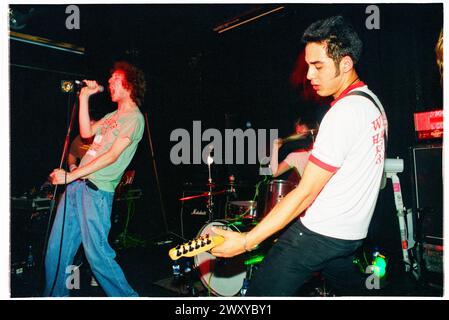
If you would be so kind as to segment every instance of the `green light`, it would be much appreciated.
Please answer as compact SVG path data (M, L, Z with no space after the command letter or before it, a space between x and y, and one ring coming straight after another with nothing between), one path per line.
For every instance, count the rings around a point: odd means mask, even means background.
M386 261L383 257L377 256L374 261L373 264L374 268L373 269L374 273L380 278L381 278L385 275L386 271Z
M244 261L244 264L247 265L252 265L257 264L263 261L264 257L263 255L258 255L254 256Z

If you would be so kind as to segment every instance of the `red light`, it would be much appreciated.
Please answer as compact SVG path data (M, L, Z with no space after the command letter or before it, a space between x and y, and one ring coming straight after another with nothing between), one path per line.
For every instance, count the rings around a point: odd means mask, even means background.
M402 243L402 247L403 249L407 249L408 248L408 244L407 240L403 240Z
M443 137L443 110L436 110L432 111L415 113L414 118L415 131L417 132L417 136L418 140L439 139Z

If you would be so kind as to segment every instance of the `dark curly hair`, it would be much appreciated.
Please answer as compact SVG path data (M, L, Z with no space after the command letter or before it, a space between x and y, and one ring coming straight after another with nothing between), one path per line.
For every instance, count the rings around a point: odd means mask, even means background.
M329 18L317 21L312 24L307 28L302 37L302 42L306 44L312 42L325 42L327 45L327 53L330 58L332 58L337 68L337 74L339 71L338 66L342 58L349 55L352 58L354 65L358 62L362 51L362 42L352 26L341 16L335 16Z
M318 130L319 126L319 124L312 116L308 115L305 116L297 118L294 123L294 127L298 126L299 125L305 125L309 130L313 130L312 129Z
M122 84L124 88L130 90L131 92L130 96L133 101L140 107L143 103L146 89L146 83L144 73L139 69L133 65L125 61L119 61L114 63L114 65L110 72L111 74L116 71L123 71L125 76L126 82Z

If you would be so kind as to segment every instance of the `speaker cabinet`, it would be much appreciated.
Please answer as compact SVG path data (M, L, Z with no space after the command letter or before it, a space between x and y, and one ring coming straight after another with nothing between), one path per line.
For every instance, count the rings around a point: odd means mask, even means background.
M434 144L432 145L421 145L410 148L412 167L413 189L413 204L417 219L417 232L418 240L427 243L431 243L437 245L442 245L443 239L443 192L442 169L442 144Z
M209 211L207 207L208 200L208 196L194 197L208 192L208 190L201 190L184 190L182 194L182 198L192 197L193 198L181 201L180 220L181 236L185 239L191 239L198 236L203 226L209 221L223 219L223 211L224 201L223 196L219 195L212 198L213 202L213 208L211 216L209 215Z
M28 209L21 207L17 207L12 201L10 227L10 252L11 264L20 264L27 260L27 256L32 255L35 263L37 265L42 262L43 257L42 255L45 241L49 215L49 210L46 208L32 208Z

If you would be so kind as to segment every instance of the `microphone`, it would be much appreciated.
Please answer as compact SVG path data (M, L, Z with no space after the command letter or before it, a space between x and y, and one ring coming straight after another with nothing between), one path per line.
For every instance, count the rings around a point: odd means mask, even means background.
M74 81L77 86L79 87L77 88L82 88L87 86L87 84L83 81L76 80ZM104 87L102 85L98 85L98 92L102 92L104 91Z

